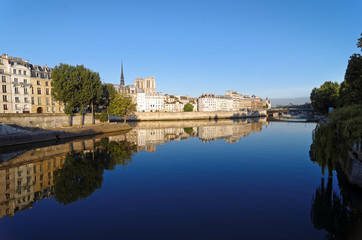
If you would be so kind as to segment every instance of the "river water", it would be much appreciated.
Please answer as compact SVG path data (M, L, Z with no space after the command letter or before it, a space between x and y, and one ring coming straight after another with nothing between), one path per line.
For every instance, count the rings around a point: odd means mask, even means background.
M214 121L158 122L141 122L128 133L98 136L94 138L73 140L68 142L51 142L14 148L0 149L0 239L344 239L359 226L358 216L359 196L358 189L351 188L335 170L330 177L324 174L318 164L311 161L309 153L315 123L303 123L269 122L264 119L246 119L242 121L222 120Z

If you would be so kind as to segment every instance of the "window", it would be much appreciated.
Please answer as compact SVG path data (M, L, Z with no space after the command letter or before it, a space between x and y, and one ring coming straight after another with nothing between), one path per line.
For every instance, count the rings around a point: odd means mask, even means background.
M6 87L6 85L2 85L2 92L5 93L7 92Z
M18 78L14 78L14 83L17 84L18 82Z
M34 105L35 104L34 101L34 97L31 97L31 104Z
M49 107L46 108L47 110L48 113L50 110L50 108Z
M38 105L39 105L43 104L41 102L41 97L38 97Z
M23 75L26 75L26 71L23 71Z
M6 76L2 76L2 82L6 82Z
M48 82L44 83L47 85L45 86L48 86Z
M41 94L41 88L37 88L37 94Z
M13 74L16 74L16 69L13 69Z
M53 106L52 108L52 112L55 112L55 108Z
M37 81L37 85L40 85L40 81Z
M49 98L46 98L46 105L49 105L50 103Z
M4 110L8 110L7 104L4 104L3 107Z
M15 94L19 94L19 90L18 87L15 87Z
M5 95L3 95L3 102L7 102L7 96Z
M22 80L24 81L24 84L27 84L27 79Z
M46 95L49 95L49 88L46 88Z
M19 75L21 75L21 70L18 70Z
M52 105L55 105L54 99L52 99Z
M15 102L19 103L20 102L19 97L15 97Z
M24 97L24 103L29 103L29 101L27 97Z
M24 94L28 94L28 89L26 88L24 88Z
M59 108L59 112L63 111L62 110L60 106Z

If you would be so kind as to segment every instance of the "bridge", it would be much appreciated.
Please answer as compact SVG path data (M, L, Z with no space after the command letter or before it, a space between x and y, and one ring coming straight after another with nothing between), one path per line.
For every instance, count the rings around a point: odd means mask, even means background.
M313 109L309 108L272 108L274 109L269 109L267 110L267 114L268 118L279 119L283 118L302 119L310 119L315 117L316 113Z

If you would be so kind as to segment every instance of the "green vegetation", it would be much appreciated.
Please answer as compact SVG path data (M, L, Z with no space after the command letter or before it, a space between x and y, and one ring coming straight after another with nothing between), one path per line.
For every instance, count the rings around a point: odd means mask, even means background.
M113 85L114 84L103 84L102 87L103 91L101 99L100 104L103 108L107 108L110 104L113 99L115 99L118 94Z
M191 127L187 127L189 128L184 128L185 133L186 133L190 135L194 132L193 128Z
M126 121L127 117L133 114L136 110L136 104L132 103L132 99L129 95L125 94L120 94L122 95L116 95L116 96L111 103L108 108L108 112L110 115L122 117L124 118L124 123L126 123Z
M101 113L97 113L95 114L95 118L98 120L100 120L100 122L107 122L108 120L108 116L107 112L103 112Z
M337 105L337 103L339 95L339 85L336 81L335 83L327 81L322 85L318 88L314 88L311 93L310 97L312 102L312 106L314 110L322 114L327 114L328 112L329 107L331 107L335 108Z
M339 83L326 82L319 88L314 88L311 94L312 107L318 112L324 115L328 113L328 107L344 107L352 105L362 105L362 56L359 54L353 54L349 60L344 79L344 80L339 87ZM357 46L362 49L362 37L358 39Z
M56 100L65 104L65 113L71 115L76 112L77 109L79 109L81 114L83 114L85 108L90 106L93 117L93 124L94 122L94 105L99 104L102 96L102 82L101 84L99 73L94 72L86 68L82 65L73 66L66 64L61 63L60 65L55 67L52 72L52 97Z
M186 105L185 103L184 110L186 112L192 112L194 107L192 104L188 103Z
M357 151L362 151L362 60L360 54L353 54L350 59L347 68L344 80L338 90L338 95L336 91L338 83L327 82L318 89L313 89L311 95L312 105L315 110L325 115L328 107L337 107L329 115L328 123L324 125L318 125L313 132L313 142L310 148L310 154L311 160L317 163L321 167L323 175L328 168L328 180L326 188L323 177L321 185L317 190L313 198L311 210L311 219L315 228L327 230L327 239L345 239L354 228L358 227L361 220L361 216L358 212L353 210L346 200L350 194L343 196L343 201L339 194L333 191L333 170L337 170L337 175L343 175L347 172L349 152L353 154L353 148ZM344 176L339 176L339 185L345 184L344 188L351 188ZM362 38L358 39L357 47L362 48ZM341 186L341 194L343 194L343 189Z

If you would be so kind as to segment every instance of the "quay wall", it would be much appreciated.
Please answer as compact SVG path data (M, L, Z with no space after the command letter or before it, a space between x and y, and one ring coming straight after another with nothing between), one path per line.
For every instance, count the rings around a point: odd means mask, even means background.
M37 113L22 114L2 113L0 116L0 124L13 124L21 126L33 127L46 128L55 128L73 126L82 125L83 120L84 121L84 125L92 124L92 115L88 114L84 116L84 120L82 115L76 115L70 118L69 115L63 114L35 114ZM96 123L99 123L99 120L95 120Z
M82 121L84 121L84 125L92 124L92 114L86 114L85 116L77 115L71 117L65 114L38 114L34 113L24 114L0 113L0 124L13 124L21 126L45 128L56 128L82 125ZM255 110L251 111L207 112L136 112L134 117L133 115L126 120L133 121L153 121L192 120L215 119L227 119L240 118L261 117L265 117L267 114L266 110ZM116 121L124 119L117 117L111 117L110 120ZM99 120L95 120L95 123L100 123Z
M264 110L242 111L228 111L206 112L136 112L134 117L133 115L126 120L137 121L162 121L183 120L192 120L215 119L229 119L238 118L261 117L267 117L267 111L263 109ZM124 118L112 117L111 116L110 120L121 120Z

